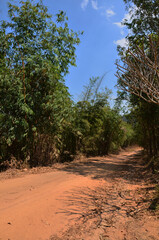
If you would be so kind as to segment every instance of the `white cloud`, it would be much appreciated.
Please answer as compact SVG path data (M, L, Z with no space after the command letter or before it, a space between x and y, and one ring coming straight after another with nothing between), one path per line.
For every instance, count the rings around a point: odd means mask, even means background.
M131 22L130 21L132 17L133 13L132 11L128 11L130 12L125 14L123 19L121 20L124 21L126 20L127 22Z
M89 2L89 0L83 0L81 4L81 7L84 11L85 10Z
M136 9L137 8L133 9L130 9L130 11L124 15L123 20L122 18L121 22L115 22L114 24L118 26L119 28L123 29L125 27L123 23L126 21L126 22L130 22L131 18L132 19L134 12Z
M107 9L106 11L106 15L108 18L114 16L115 14L115 12L111 9Z
M124 27L122 23L123 22L115 22L114 24L118 26L119 28L123 28Z
M120 28L120 31L121 35L124 35L124 29L123 31L124 25L121 23L123 22L114 22L116 23L112 23L116 25Z
M131 20L133 15L133 11L131 10L127 13L126 13L121 21L122 22L115 22L114 24L120 28L120 31L121 35L124 35L124 29L125 27L123 23L126 21L126 22L130 22L130 20Z
M93 9L98 10L99 8L98 9L98 5L97 1L93 0L91 1Z
M126 13L121 21L122 22L115 22L114 24L121 29L120 30L121 35L124 35L124 31L125 25L122 23L127 22L129 23L133 18L135 12L137 8L130 8L128 13ZM128 40L125 38L121 38L123 39L120 39L116 41L114 41L115 44L120 46L123 47L127 48L128 46Z
M126 38L122 38L122 39L115 41L114 40L114 44L118 45L122 47L127 47L128 46L128 42Z

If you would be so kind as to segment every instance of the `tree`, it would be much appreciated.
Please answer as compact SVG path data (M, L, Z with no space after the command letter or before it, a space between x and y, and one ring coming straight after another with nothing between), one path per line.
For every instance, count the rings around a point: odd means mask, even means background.
M31 0L19 1L19 6L8 3L10 22L2 21L0 27L0 79L0 131L1 151L3 159L10 158L11 154L15 155L17 159L24 159L29 155L32 159L37 145L36 140L37 136L43 134L56 135L62 116L66 116L66 103L64 109L59 108L60 104L64 102L63 98L69 99L69 95L64 83L64 76L68 73L70 65L75 65L75 47L80 42L79 37L80 33L76 33L69 29L67 18L64 12L60 11L56 16L56 20L52 21L52 16L48 14L48 11L41 1L37 3ZM61 92L59 89L63 89Z
M102 91L99 88L99 84L103 78L97 77L90 78L90 79L88 85L84 86L84 90L82 94L82 99L76 105L76 116L74 125L75 125L78 133L78 137L76 137L80 140L76 142L78 142L80 146L80 150L84 153L88 155L103 155L107 154L111 151L118 150L123 143L124 133L122 122L122 118L117 111L110 108L109 103L109 98L111 91L106 88Z
M126 21L124 23L127 27L127 28L131 30L131 34L127 37L132 44L139 42L149 35L153 33L154 34L158 34L159 28L159 20L158 22L159 16L159 1L157 0L124 0L125 4L126 2L127 7L131 12L132 17L130 22Z
M159 139L159 68L159 54L158 50L159 44L159 4L158 0L124 0L131 9L132 13L132 17L129 22L123 23L131 30L127 36L129 49L124 49L118 48L122 64L117 63L117 69L118 85L122 92L122 96L128 96L131 108L130 115L134 120L134 127L139 144L144 147L151 159L153 157L158 159Z
M159 46L159 36L155 37L156 38L149 37L149 48L144 49L144 45L139 44L142 47L136 46L136 50L127 50L124 58L123 59L123 64L122 66L117 63L116 62L117 68L117 73L116 75L120 82L120 87L124 90L136 95L141 98L148 102L153 103L159 105L159 54L158 50Z
M88 85L84 86L84 91L82 93L82 100L83 102L88 101L95 101L95 100L98 96L98 92L102 82L103 81L106 74L105 74L101 77L93 77L89 79L89 81ZM106 94L107 96L107 91L109 90L106 90Z
M125 20L123 24L132 31L126 37L128 41L129 45L129 50L125 49L119 48L119 53L121 57L122 62L121 64L117 63L117 73L116 75L119 80L119 84L122 89L138 96L148 102L152 102L158 105L159 103L159 69L158 71L159 63L159 55L158 51L159 43L159 0L124 0L130 13L131 17L129 21Z

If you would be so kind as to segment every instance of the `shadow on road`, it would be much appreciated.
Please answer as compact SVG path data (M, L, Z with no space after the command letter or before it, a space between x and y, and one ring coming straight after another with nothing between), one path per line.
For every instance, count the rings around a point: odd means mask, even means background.
M77 162L69 164L61 168L63 169L60 170L79 175L88 176L89 176L94 179L113 180L113 179L122 178L133 183L132 184L135 182L139 183L140 182L144 179L145 182L145 178L144 174L145 170L145 167L143 163L142 155L142 151L141 150L137 150L131 153L127 152L120 153L119 155L112 155L104 157L98 157L88 158L88 160L84 162ZM146 174L147 178L149 178L148 174L147 176Z
M141 150L138 149L130 152L128 151L122 152L118 155L113 155L102 157L89 158L82 162L76 162L70 163L62 168L61 170L66 172L84 176L99 180L107 180L99 182L99 185L95 188L90 187L73 189L71 192L67 192L65 196L62 196L60 200L65 202L66 207L58 212L56 213L64 213L74 219L76 219L76 225L70 226L67 231L63 233L61 238L57 238L57 236L52 236L51 240L65 240L72 239L74 240L85 239L93 229L103 229L101 238L97 238L92 235L89 239L112 239L116 240L131 239L129 240L140 239L147 240L154 239L158 239L158 234L154 228L159 226L159 225L155 217L151 216L154 224L150 225L149 219L150 215L149 208L150 203L154 190L154 185L149 183L153 182L152 175L148 173L143 163L143 155ZM85 231L86 235L82 235ZM129 238L125 238L126 235Z

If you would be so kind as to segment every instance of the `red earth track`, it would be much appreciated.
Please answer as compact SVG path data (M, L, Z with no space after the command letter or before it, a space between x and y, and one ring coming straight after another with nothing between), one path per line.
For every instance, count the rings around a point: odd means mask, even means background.
M152 176L146 172L141 163L141 149L137 147L123 151L118 155L112 155L104 157L94 157L58 166L56 170L49 169L48 172L35 174L20 174L20 177L5 179L5 173L0 173L0 240L44 240L48 239L57 240L80 240L85 239L96 240L100 239L105 240L159 240L159 223L158 218L153 212L148 210L149 203L154 193L154 180Z

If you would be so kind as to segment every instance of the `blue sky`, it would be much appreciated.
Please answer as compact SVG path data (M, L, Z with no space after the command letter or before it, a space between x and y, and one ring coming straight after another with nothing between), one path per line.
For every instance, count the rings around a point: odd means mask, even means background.
M101 87L107 87L113 91L113 97L115 97L117 89L114 87L116 83L116 78L114 75L116 71L115 61L118 57L116 48L118 44L125 45L125 40L124 38L127 33L125 28L121 26L121 21L124 17L129 19L129 15L125 11L125 6L122 0L43 0L44 4L48 7L48 12L54 15L60 10L65 11L69 19L69 27L75 31L84 31L83 37L81 35L81 42L76 51L77 59L77 67L70 67L70 73L66 77L66 84L69 88L69 90L75 101L78 99L83 89L83 85L86 85L88 82L90 77L102 76L105 73L107 73ZM7 19L7 4L8 0L0 0L0 20Z

